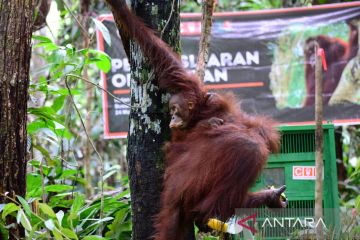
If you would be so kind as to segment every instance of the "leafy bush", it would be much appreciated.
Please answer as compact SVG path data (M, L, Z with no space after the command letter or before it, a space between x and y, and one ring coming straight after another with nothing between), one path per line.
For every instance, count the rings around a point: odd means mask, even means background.
M43 48L42 59L47 63L29 87L31 102L28 109L29 119L27 128L29 136L29 149L33 158L29 163L29 172L27 176L27 193L25 199L19 196L15 199L6 196L9 203L0 205L0 239L8 239L12 229L20 225L25 229L25 235L27 239L84 239L88 240L97 239L130 239L131 229L130 201L127 177L123 178L117 191L104 192L104 181L117 173L120 168L116 165L110 166L100 178L97 190L98 194L87 199L82 192L86 183L82 165L78 163L78 159L74 145L77 136L71 128L71 123L80 126L81 119L68 114L73 107L77 109L74 101L84 90L84 79L80 74L86 66L108 72L111 66L110 59L106 54L92 49L86 49L76 50L72 45L58 46L49 38L42 36L37 36L33 38L37 42L34 48ZM7 218L15 218L17 224L7 224Z
M103 217L100 218L101 206L99 197L87 202L83 194L74 192L69 192L65 185L49 185L49 190L44 191L49 194L55 191L57 193L51 199L56 198L55 204L41 202L38 198L30 198L27 200L17 195L17 199L11 199L12 202L0 205L1 220L0 221L0 228L2 239L7 239L9 235L9 230L17 226L9 225L5 225L6 217L10 216L16 218L18 224L24 228L27 239L82 239L86 240L105 239L122 239L126 240L131 238L131 220L129 194L128 189L113 196L104 196L104 202ZM57 203L62 202L62 204Z

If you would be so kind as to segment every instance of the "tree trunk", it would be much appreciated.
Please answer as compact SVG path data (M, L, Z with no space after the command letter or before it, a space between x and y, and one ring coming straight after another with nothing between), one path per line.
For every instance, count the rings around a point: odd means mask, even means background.
M26 187L26 171L27 137L26 126L27 114L27 105L29 78L29 71L31 52L31 40L33 21L34 4L32 0L0 0L0 100L0 195L8 191L10 197L17 195L25 196ZM0 203L6 200L0 196Z
M128 136L128 156L129 174L132 204L133 233L132 240L142 240L149 239L154 233L153 222L153 218L159 211L160 199L160 195L162 188L162 179L164 167L163 160L163 154L161 150L165 140L169 139L169 130L168 126L169 120L167 112L167 101L164 92L161 92L154 83L154 76L149 65L145 62L141 51L137 44L131 41L130 44L130 61L132 73L131 90L131 97L132 105L140 105L142 108L132 108L130 115L130 128ZM146 23L161 34L162 38L178 51L179 47L179 1L171 0L152 0L148 1L132 0L132 6L136 15L140 16Z

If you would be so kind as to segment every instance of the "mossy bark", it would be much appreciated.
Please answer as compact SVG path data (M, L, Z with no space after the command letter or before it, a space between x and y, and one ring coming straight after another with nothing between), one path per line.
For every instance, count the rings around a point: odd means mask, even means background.
M130 61L132 73L131 90L131 95L132 105L140 105L141 107L132 109L130 115L130 128L128 138L128 153L127 157L129 166L129 174L132 203L133 233L132 240L139 240L150 239L154 233L153 222L153 217L159 212L160 200L160 195L162 187L162 178L164 169L162 148L164 141L168 140L170 135L168 126L169 120L167 116L167 97L165 93L159 90L151 67L144 59L141 50L135 42L130 41ZM146 24L157 30L164 40L177 50L179 49L179 1L175 0L152 0L148 1L136 0L132 0L132 7L134 12L143 19ZM162 29L166 26L165 30Z
M26 125L27 115L27 105L29 78L29 71L31 52L31 40L33 21L34 2L31 0L0 0L0 102L0 193L3 194L7 192L9 197L13 197L16 195L24 196L26 189L26 173L27 139ZM0 195L0 204L7 200Z

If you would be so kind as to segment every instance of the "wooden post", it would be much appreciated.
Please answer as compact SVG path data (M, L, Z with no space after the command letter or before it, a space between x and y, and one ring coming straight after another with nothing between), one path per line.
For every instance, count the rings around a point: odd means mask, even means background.
M214 10L215 3L214 0L203 0L202 5L202 13L201 32L202 30L199 46L198 58L196 72L202 82L204 79L205 71L208 59L211 34L212 21L212 17Z
M323 209L322 205L323 199L323 129L322 125L323 119L323 100L322 95L323 91L322 80L322 57L324 53L322 48L320 50L317 43L315 46L316 61L315 64L315 119L316 123L315 138L315 148L316 170L315 195L315 221L317 222L323 218ZM324 239L323 232L323 228L322 224L317 224L316 233L317 239Z

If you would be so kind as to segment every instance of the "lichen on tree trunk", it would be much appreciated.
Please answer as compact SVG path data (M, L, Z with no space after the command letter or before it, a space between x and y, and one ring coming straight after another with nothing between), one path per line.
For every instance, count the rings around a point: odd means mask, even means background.
M26 126L27 114L27 105L29 78L29 69L31 53L31 39L33 22L34 2L31 0L0 0L0 102L0 194L8 192L10 197L17 195L25 196L26 186L26 171L27 137ZM0 203L7 200L0 196Z
M161 149L165 141L169 139L169 133L167 113L167 98L165 93L159 90L154 81L155 77L151 68L144 60L141 50L135 42L130 41L130 61L132 73L131 90L131 95L132 105L140 105L141 107L132 109L130 115L130 128L128 138L128 155L129 173L132 203L133 233L132 240L139 240L149 239L154 234L153 221L153 217L159 212L160 200L160 195L162 187L163 163L163 155ZM179 47L179 1L171 0L164 1L156 0L146 1L132 0L132 6L135 13L162 35L163 39L178 51ZM164 25L167 28L163 31Z

